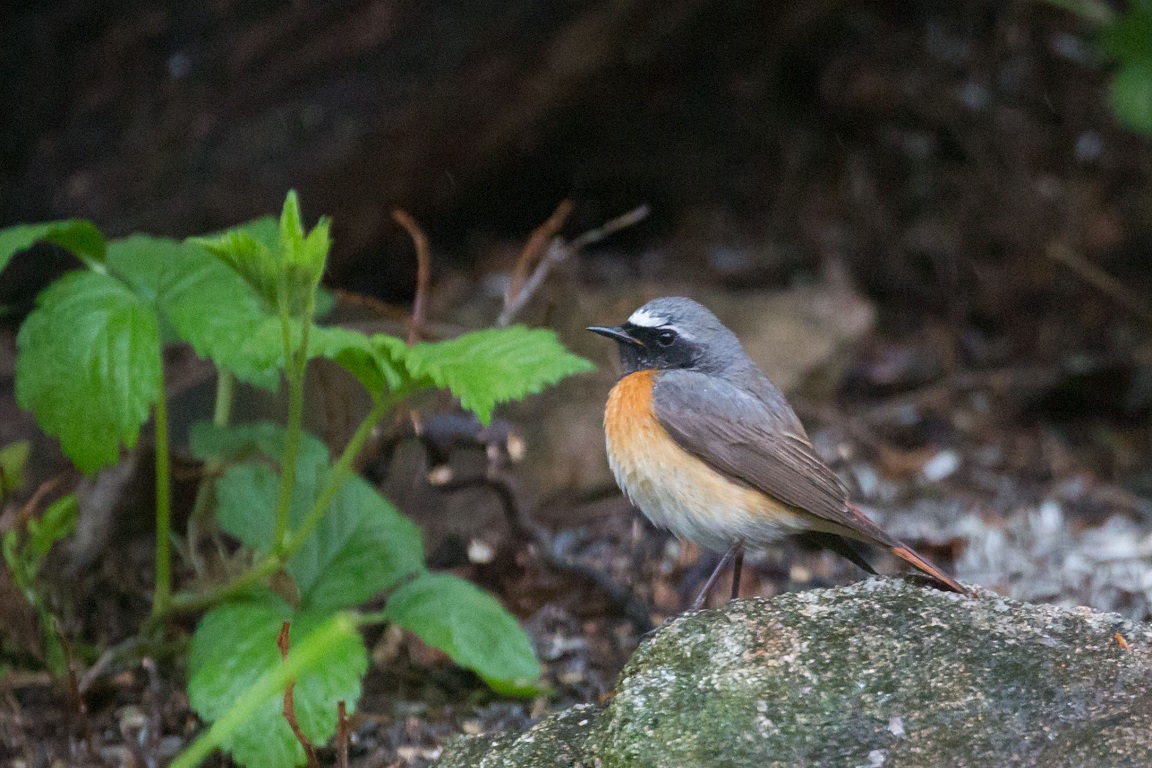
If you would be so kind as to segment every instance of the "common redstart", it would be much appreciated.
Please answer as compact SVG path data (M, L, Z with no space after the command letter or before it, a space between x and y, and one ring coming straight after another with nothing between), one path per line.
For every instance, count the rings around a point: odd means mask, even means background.
M587 328L618 343L625 372L609 394L604 419L608 460L620 488L653 523L708 549L726 553L692 606L699 607L722 568L735 556L732 596L738 592L744 545L759 546L793 534L842 555L870 573L876 573L860 552L859 545L878 545L925 574L937 587L964 594L968 590L876 525L848 500L848 491L839 478L817 455L800 421L784 397L746 353L737 337L706 308L687 298L669 297L653 300L634 312L622 326Z

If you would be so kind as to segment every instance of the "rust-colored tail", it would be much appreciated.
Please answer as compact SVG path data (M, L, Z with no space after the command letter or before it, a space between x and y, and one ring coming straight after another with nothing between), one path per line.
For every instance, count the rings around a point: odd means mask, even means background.
M875 524L854 504L846 503L845 507L846 515L838 521L848 529L842 534L867 544L881 546L934 581L942 589L962 594L971 594L968 590L898 540L890 536Z
M969 594L968 590L906 546L901 545L888 548L894 555L915 568L933 580L942 588L961 594Z

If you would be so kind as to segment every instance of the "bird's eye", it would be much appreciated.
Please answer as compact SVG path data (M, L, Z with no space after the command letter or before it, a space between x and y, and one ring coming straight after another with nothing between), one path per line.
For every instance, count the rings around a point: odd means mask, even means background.
M677 335L675 331L669 329L661 330L657 337L657 342L662 346L670 346L675 342Z

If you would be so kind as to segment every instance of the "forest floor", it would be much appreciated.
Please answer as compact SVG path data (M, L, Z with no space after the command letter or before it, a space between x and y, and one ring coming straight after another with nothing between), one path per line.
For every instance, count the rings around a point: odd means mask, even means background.
M975 371L940 373L941 328L931 328L893 338L876 331L859 344L832 401L814 401L801 394L795 402L819 449L851 484L855 497L889 530L965 580L1023 599L1088 605L1142 620L1152 617L1152 503L1148 499L1150 433L1144 410L1100 412L1111 399L1126 404L1138 391L1148 359L1147 346L1095 359L1048 354ZM686 607L717 559L656 530L611 489L570 516L576 526L549 526L545 535L562 540L566 558L624 588L649 610L639 614L583 576L555 568L534 542L506 534L490 552L445 563L494 592L523 620L543 663L549 692L532 701L493 695L472 675L399 630L378 631L368 640L373 663L352 724L352 766L425 766L452 736L526 727L547 712L604 697L644 631ZM177 751L200 727L181 688L182 671L174 658L160 659L158 671L128 654L117 656L97 647L98 666L79 664L82 710L68 684L31 669L9 671L2 683L0 741L8 765L152 765ZM146 616L151 533L141 525L112 540L119 557L100 554L91 574L75 578L75 592L90 602L86 610L70 610L78 637L126 639ZM850 582L863 574L831 553L804 551L786 542L777 548L749 554L741 595L765 595ZM713 592L712 605L727 595L726 575ZM5 612L18 625L19 611L6 605ZM880 560L881 571L895 572L894 563Z

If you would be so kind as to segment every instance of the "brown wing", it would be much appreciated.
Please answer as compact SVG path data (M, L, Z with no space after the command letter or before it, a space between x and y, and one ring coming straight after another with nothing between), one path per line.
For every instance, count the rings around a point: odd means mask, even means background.
M782 502L891 547L899 544L848 504L848 491L838 477L815 453L792 410L773 388L771 408L765 401L726 381L697 372L678 370L664 372L657 379L653 392L654 411L659 422L680 446L724 474L759 490Z

